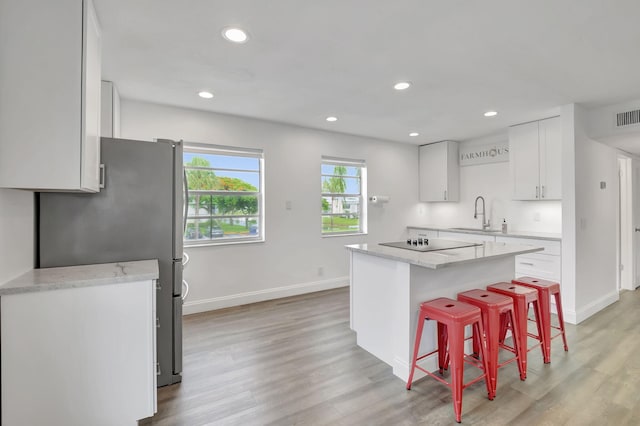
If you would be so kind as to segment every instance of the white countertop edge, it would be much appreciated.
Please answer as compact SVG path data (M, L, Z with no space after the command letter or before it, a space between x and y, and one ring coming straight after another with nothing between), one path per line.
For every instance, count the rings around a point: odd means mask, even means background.
M96 286L158 279L159 275L158 261L156 259L148 260L100 264L50 268L34 269L5 283L0 286L0 296L12 295L24 293Z
M541 240L558 241L562 240L561 234L551 233L545 233L521 231L511 231L507 233L497 232L498 231L488 232L479 229L477 230L466 230L454 229L446 227L432 226L431 225L419 226L409 225L406 229L418 229L440 231L458 233L472 234L493 236L500 237L522 238L537 239Z
M431 269L439 269L474 262L479 262L506 257L512 257L517 255L542 251L544 247L539 247L511 244L486 242L481 245L477 246L429 252L419 252L398 248L382 246L373 243L373 248L369 248L369 244L357 244L347 245L344 247L348 250L373 256L402 262ZM486 245L500 247L509 247L509 251L494 253L480 257L471 256L477 249L483 246L488 247ZM440 257L442 261L435 261Z

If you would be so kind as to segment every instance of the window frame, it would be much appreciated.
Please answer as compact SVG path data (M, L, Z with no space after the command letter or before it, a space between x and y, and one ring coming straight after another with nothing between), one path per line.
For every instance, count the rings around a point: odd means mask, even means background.
M256 196L258 201L258 210L256 215L212 215L199 217L198 215L187 215L185 222L191 219L219 220L239 218L244 218L248 219L254 217L258 219L258 231L256 236L195 240L185 239L186 229L183 235L183 247L188 248L206 246L216 246L255 243L261 243L265 241L265 214L264 210L265 200L264 157L264 153L262 149L217 145L213 144L185 142L183 146L183 172L186 180L186 173L188 169L199 170L243 172L256 173L256 170L232 169L217 167L185 167L184 154L200 154L209 155L232 156L258 159L259 189L254 191L194 190L188 189L188 196L196 193L217 196ZM188 205L189 199L185 196L184 202ZM189 184L187 180L185 187ZM188 207L185 211L189 211Z
M325 232L323 228L322 219L326 216L344 216L344 213L325 213L322 209L322 203L320 207L321 213L320 229L322 238L327 238L358 235L367 235L367 229L367 166L365 160L353 159L328 156L321 156L320 178L321 182L321 204L324 197L359 197L358 207L359 229L355 231ZM327 177L338 176L338 175L327 174L323 173L322 167L326 165L334 166L357 167L361 170L359 178L360 184L360 194L346 193L325 193L322 188L323 177ZM343 176L341 177L353 178L349 176Z

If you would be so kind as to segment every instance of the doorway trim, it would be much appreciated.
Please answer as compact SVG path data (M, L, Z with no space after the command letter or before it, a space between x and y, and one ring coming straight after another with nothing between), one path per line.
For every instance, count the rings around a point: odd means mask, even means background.
M632 290L635 288L634 281L634 271L635 267L634 256L634 240L633 201L633 175L632 158L622 155L618 155L619 175L619 205L618 230L618 262L617 281L619 290Z

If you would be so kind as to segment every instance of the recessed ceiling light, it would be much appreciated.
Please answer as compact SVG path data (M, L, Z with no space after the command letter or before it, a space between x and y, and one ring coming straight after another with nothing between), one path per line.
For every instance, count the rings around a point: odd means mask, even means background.
M222 33L223 37L229 41L236 43L243 43L247 41L248 37L247 33L243 30L238 28L225 28Z
M202 91L197 94L202 98L206 99L210 99L214 97L214 95L210 92L206 91Z
M337 117L333 116L330 116L326 118L326 121L330 122L334 122L338 120Z
M402 81L404 82L399 82L394 85L394 89L397 90L405 90L411 86L411 84L410 82Z
M413 132L409 133L409 135L410 137L414 137L419 136L419 133L417 132Z
M487 117L492 117L497 115L498 113L495 111L488 111L484 113L484 116Z

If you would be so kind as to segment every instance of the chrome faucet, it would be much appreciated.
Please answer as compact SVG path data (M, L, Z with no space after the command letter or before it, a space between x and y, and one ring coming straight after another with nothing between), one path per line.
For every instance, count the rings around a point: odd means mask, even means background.
M483 218L482 227L483 231L484 230L490 227L490 220L486 220L485 205L485 201L483 197L482 196L478 196L475 200L474 217L474 219L477 219L478 215L479 214L481 214ZM482 212L478 213L478 200L482 200Z

